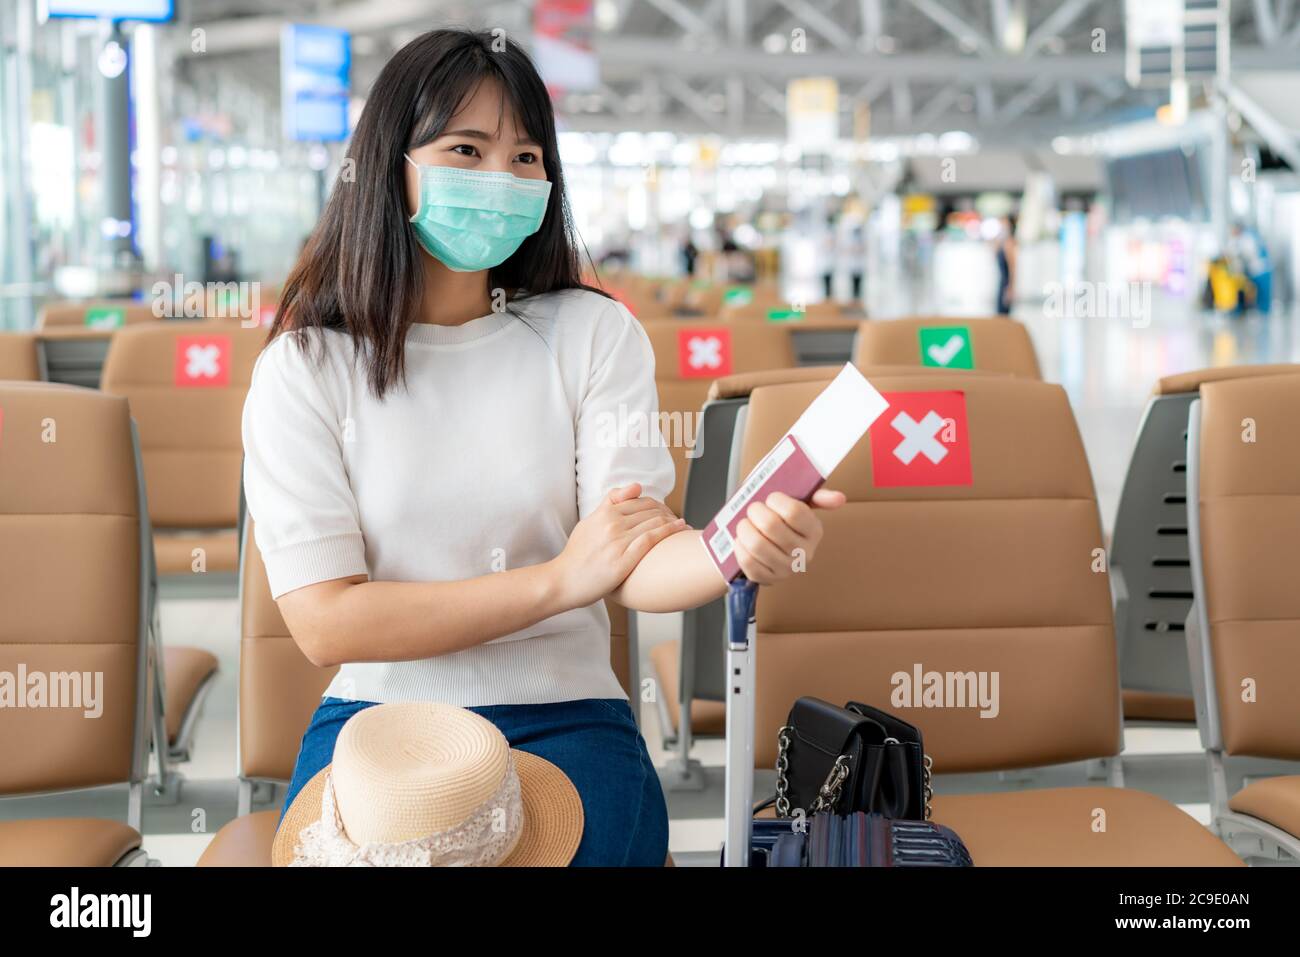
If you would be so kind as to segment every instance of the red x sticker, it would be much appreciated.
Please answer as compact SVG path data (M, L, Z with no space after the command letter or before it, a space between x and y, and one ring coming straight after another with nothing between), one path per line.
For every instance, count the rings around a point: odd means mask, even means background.
M889 403L889 410L877 420L870 430L874 483L876 487L937 486L972 485L972 474L965 397L962 391L931 391L927 392L886 392L882 394Z
M725 327L687 329L678 331L679 376L683 378L715 378L732 374L731 331Z
M219 387L229 385L231 342L230 337L225 335L200 335L196 336L179 336L176 341L174 384L179 387Z

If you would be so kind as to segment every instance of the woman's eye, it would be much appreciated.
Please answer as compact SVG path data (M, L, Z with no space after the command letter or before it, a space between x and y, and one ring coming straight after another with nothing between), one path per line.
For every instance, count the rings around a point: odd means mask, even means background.
M452 151L465 156L474 156L477 154L477 150L473 146L466 144L461 144L456 146L452 147Z
M522 153L516 158L518 162L521 162L527 164L532 164L538 162L536 154L532 153Z

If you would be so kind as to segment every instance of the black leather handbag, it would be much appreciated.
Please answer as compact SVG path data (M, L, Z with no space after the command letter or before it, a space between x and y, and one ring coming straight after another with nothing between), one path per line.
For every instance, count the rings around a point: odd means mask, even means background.
M886 712L852 701L844 709L813 697L802 697L796 701L778 735L777 790L775 798L761 804L760 808L775 802L778 817L790 818L801 808L806 816L826 812L843 815L854 812L875 813L891 819L924 820L930 818L931 762L924 752L920 731L914 726Z

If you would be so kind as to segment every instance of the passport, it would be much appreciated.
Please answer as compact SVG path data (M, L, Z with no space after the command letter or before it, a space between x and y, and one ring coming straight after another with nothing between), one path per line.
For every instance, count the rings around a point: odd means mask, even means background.
M774 492L781 492L807 502L873 423L888 407L888 402L853 365L847 364L813 401L790 429L759 462L704 530L702 538L706 551L727 581L733 580L741 574L735 550L736 530L751 503L764 500Z

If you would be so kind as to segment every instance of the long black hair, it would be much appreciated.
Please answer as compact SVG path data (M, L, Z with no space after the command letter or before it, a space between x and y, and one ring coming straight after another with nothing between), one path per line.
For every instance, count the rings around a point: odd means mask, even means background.
M380 398L403 378L405 337L421 303L423 294L422 254L407 216L404 154L436 139L484 80L496 80L503 93L502 109L510 105L526 133L541 147L543 168L552 186L543 223L507 261L489 271L489 288L536 295L562 289L591 288L582 281L579 257L560 164L553 109L548 92L526 51L499 33L441 29L424 33L396 52L377 77L348 148L341 175L314 230L284 286L270 336L297 329L326 328L348 331L364 363L371 390Z

